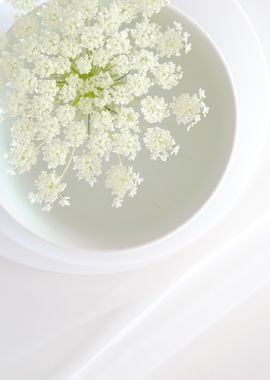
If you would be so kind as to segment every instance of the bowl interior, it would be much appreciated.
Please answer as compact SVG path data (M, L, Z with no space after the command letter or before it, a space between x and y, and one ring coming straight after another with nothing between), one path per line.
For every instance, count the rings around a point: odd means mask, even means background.
M126 249L149 243L168 234L182 225L195 215L207 201L217 186L228 164L234 141L236 126L236 109L233 88L225 64L214 46L202 30L187 18L177 11L167 7L155 19L163 25L169 24L176 20L181 22L190 33L193 47L191 54L182 57L182 65L184 72L184 77L179 85L170 96L187 92L192 93L197 92L199 88L205 89L210 112L207 118L197 127L188 133L184 127L176 125L174 118L165 120L165 127L169 128L180 146L180 155L169 159L166 163L150 161L147 153L142 152L134 164L135 169L140 172L144 180L136 197L132 199L127 199L121 209L111 209L111 195L105 188L102 180L93 188L82 182L77 181L70 173L67 178L68 188L72 201L72 206L68 208L56 208L50 213L42 213L38 207L29 204L27 197L32 188L33 181L40 168L36 172L14 177L6 174L6 162L2 157L10 142L9 129L7 124L0 140L1 156L0 162L1 178L0 194L3 207L21 224L33 233L57 245L90 250L115 250Z

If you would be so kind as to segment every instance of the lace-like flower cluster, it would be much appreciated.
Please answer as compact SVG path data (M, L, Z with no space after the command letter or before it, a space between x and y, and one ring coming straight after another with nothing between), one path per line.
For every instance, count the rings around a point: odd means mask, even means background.
M73 169L78 180L84 180L92 187L103 175L105 185L113 195L112 207L121 207L126 197L134 197L143 179L131 164L143 148L147 149L151 159L166 161L170 156L178 153L179 147L170 131L164 128L165 120L175 115L177 124L182 124L189 129L199 123L209 110L205 103L205 94L202 89L196 94L181 94L171 99L165 93L177 87L184 75L180 63L181 55L190 53L189 33L184 31L181 24L176 22L164 29L151 18L167 4L168 0L115 0L105 7L99 0L49 0L31 13L24 13L35 7L35 0L5 0L21 12L14 26L7 34L0 33L0 77L3 84L4 106L0 113L0 122L5 118L10 120L12 142L7 157L10 173L15 175L30 171L37 163L43 161L43 169L34 184L34 189L29 196L31 202L41 205L42 210L50 211L54 205L70 206L70 198L66 195L67 185L64 179L68 171ZM164 97L159 94L164 90Z

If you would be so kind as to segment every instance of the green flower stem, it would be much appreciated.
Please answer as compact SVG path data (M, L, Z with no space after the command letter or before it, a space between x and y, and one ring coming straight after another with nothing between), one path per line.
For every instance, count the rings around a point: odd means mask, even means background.
M83 95L82 97L87 98L95 98L95 96L94 92L90 91L92 92L89 92Z
M115 82L121 81L123 79L127 77L130 73L129 71L128 73L127 73L116 79L115 78Z
M110 112L115 113L113 114L118 114L118 111L114 109L110 106L106 105L108 106L104 106L106 107L104 108Z
M62 80L58 79L60 80L56 80L57 85L63 85L68 83L63 79L64 80Z
M57 87L61 88L65 86L64 85L67 83L65 82L57 82Z
M77 106L80 101L82 96L80 95L78 95L76 99L72 102L72 106L75 106L73 107Z
M127 83L124 81L116 81L118 82L114 82L111 87L122 85L125 85Z
M62 75L58 74L53 74L51 75L51 79L53 79L57 81L65 81L65 80L70 74L67 73Z
M72 162L76 148L76 146L73 147L73 148L70 156L66 166L63 172L59 178L57 179L60 181L61 181L68 171L72 163Z
M79 72L73 64L71 67L71 71L75 74L79 76L80 76L80 73Z

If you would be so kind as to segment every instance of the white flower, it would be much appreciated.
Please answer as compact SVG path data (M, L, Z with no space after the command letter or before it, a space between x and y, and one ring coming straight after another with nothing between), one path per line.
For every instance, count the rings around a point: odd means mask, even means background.
M37 93L41 94L45 94L49 96L50 97L55 97L59 89L58 89L56 81L51 79L49 80L44 79L40 79L38 82L36 90Z
M76 114L76 108L68 105L62 105L56 108L55 115L58 120L64 127L68 127L73 124Z
M138 153L141 149L141 146L138 137L138 135L131 133L129 129L124 129L119 132L120 133L115 133L112 140L113 146L113 152L117 154L122 155L126 157L130 160L135 160L136 157Z
M165 90L169 90L178 85L183 76L183 72L181 66L178 66L172 62L164 62L166 63L159 64L156 66L151 70L156 79L156 83L163 89Z
M126 105L132 102L134 98L134 95L137 95L145 92L146 85L142 83L141 84L137 83L137 88L133 88L132 92L131 87L132 79L131 78L127 85L115 86L108 90L111 98L111 102L113 102L117 105Z
M136 24L136 25L131 31L132 37L134 38L136 45L140 47L141 48L151 48L155 47L159 38L160 34L160 27L158 24L150 22L149 18L145 17L142 22Z
M154 97L148 96L142 100L141 103L141 109L145 119L147 121L150 123L155 123L159 122L160 123L166 118L170 116L170 112L168 108L168 104L166 103L164 98L160 98L156 96Z
M60 88L58 96L58 99L64 103L65 104L69 103L76 98L77 92L77 88L70 85L64 84L63 87Z
M89 142L87 146L88 150L94 155L92 156L97 156L101 158L103 158L107 161L109 161L110 155L112 151L112 141L111 132L103 131L102 130L95 133L90 133L89 140Z
M129 107L122 107L119 111L115 117L115 127L121 129L130 129L137 133L141 132L140 131L139 126L139 113L134 110L133 108Z
M151 51L145 49L141 49L141 50L136 51L133 55L131 59L131 67L136 70L140 72L145 73L150 70L154 70L158 63L158 57L154 55L155 54Z
M157 45L157 49L161 57L165 57L180 56L182 52L188 53L191 49L191 44L188 43L189 33L183 31L183 29L180 23L174 22L174 28L168 27L167 31L161 34L160 35Z
M115 2L114 2L107 7L104 7L99 13L97 19L100 26L104 31L105 34L109 36L114 34L117 33L121 25L125 20L126 18L122 11L121 6Z
M132 68L130 63L129 56L127 55L122 54L120 55L114 56L110 62L110 63L112 67L112 74L117 77L120 77L127 74L131 69ZM109 62L108 60L107 64Z
M74 169L77 173L77 178L80 180L85 180L92 188L97 181L97 177L101 175L102 171L101 159L98 155L94 155L90 150L88 152L84 152L82 155L74 157Z
M93 51L92 52L91 57L93 64L94 65L101 68L104 68L111 63L112 63L113 56L113 52L112 52L107 49L103 47L100 48Z
M37 33L38 29L38 24L37 19L29 14L28 15L20 16L17 20L12 30L17 38L28 38L35 35Z
M28 111L30 106L28 97L23 94L18 94L15 92L11 92L8 96L6 100L6 112L11 116L16 117L20 117L21 115L25 115Z
M18 75L18 74L22 68L22 63L15 54L11 53L3 56L0 61L0 71L1 69L0 75L6 77L7 82L9 80L14 77Z
M0 30L0 49L4 49L6 46L8 41L6 36L5 32L4 32Z
M16 44L16 52L20 59L25 61L26 62L32 63L37 61L41 54L41 47L37 42L37 41L36 37L31 34L29 37L21 39L19 44Z
M84 28L84 16L82 12L78 12L73 10L69 10L71 11L65 12L65 21L63 25L63 30L65 35L67 36L74 37L78 37L80 34L81 29Z
M59 75L62 75L70 71L71 65L71 63L69 59L70 58L58 56L53 58L54 72Z
M159 13L162 8L167 4L170 2L167 0L127 0L127 2L135 6L136 6L137 10L147 16L151 16L156 13Z
M47 78L51 76L51 75L55 73L55 62L50 57L43 55L39 55L36 59L34 63L35 66L34 67L33 72L38 76L42 78Z
M87 132L86 127L84 121L79 121L81 122L75 122L67 128L66 127L64 132L65 136L65 139L68 144L73 147L78 147L83 144L87 136Z
M209 111L209 109L206 105L203 99L205 98L205 92L200 89L199 94L195 94L191 96L190 94L184 94L178 97L174 97L172 102L170 106L173 113L176 117L178 124L182 124L187 126L188 130L196 125L201 121L202 117L206 117Z
M44 118L52 112L54 108L54 105L48 94L43 94L38 96L34 96L31 100L29 98L28 101L29 105L29 109L27 113L31 118L36 119Z
M136 3L135 1L125 0L116 0L116 3L120 13L121 13L121 21L129 24L130 23L136 18L138 12L137 9Z
M95 88L99 88L104 89L111 87L114 83L114 81L109 72L101 72L95 76L92 80L92 84Z
M97 25L93 25L95 26L88 27L84 27L84 28L81 32L81 41L82 47L90 50L90 51L98 48L102 46L104 42L104 37L102 29Z
M83 56L85 57L80 57L76 62L76 66L81 74L86 74L90 72L92 67L92 63L91 59L87 56Z
M45 28L46 29L50 30L55 28L55 29L59 28L59 26L64 24L63 20L63 16L65 12L63 12L63 9L60 4L56 1L49 1L43 5L39 13L38 13L40 21Z
M92 128L93 128L98 131L113 131L114 127L114 122L112 113L107 110L104 111L96 112L95 111L91 117L90 121Z
M152 80L144 74L140 74L134 73L136 74L131 74L127 76L127 80L129 91L132 94L137 97L147 94L150 88L153 84Z
M43 157L44 161L48 163L48 168L50 169L54 169L61 165L65 165L67 157L69 150L69 145L64 143L58 138L52 141L47 145L43 148Z
M69 198L64 196L63 192L66 188L67 184L61 182L61 178L57 176L55 171L51 173L45 172L47 171L42 171L42 172L35 182L34 186L35 188L35 192L30 193L29 196L31 203L35 203L39 204L43 206L42 211L50 211L54 203L60 198L59 202L61 206L69 205Z
M26 69L22 69L14 79L13 78L12 84L15 89L23 94L32 94L37 90L38 84L38 80L37 78L30 70Z
M159 13L162 8L169 3L169 0L138 0L137 4L141 12L147 16L151 16L156 13L156 14Z
M99 4L99 0L90 0L92 1L87 0L83 0L70 2L70 0L67 0L67 2L71 7L71 9L82 15L88 21L95 17L96 13L97 13Z
M14 7L15 8L19 10L26 10L28 11L32 9L36 6L36 0L9 0Z
M69 86L70 87L77 90L80 93L82 93L85 85L85 81L82 79L76 74L71 74L64 79L64 83L67 83Z
M50 143L52 139L53 139L59 135L61 130L61 125L59 120L55 117L51 116L47 116L45 115L44 117L40 119L36 128L36 134L37 140L42 141L46 141L44 142Z
M130 42L128 30L122 30L121 32L115 33L112 37L108 38L106 43L106 47L109 51L113 52L113 55L116 55L127 54L131 48L131 42Z
M188 53L191 47L188 41L189 35L177 21L164 30L150 18L156 14L167 4L168 0L115 0L104 6L100 0L47 0L36 11L25 15L26 11L34 6L35 0L4 0L21 9L14 26L6 35L0 33L0 74L1 90L3 97L3 111L0 110L0 119L13 120L10 129L12 139L7 157L9 164L9 172L14 174L29 171L35 164L43 165L44 170L35 182L35 192L30 194L30 200L41 205L43 210L49 211L56 203L63 207L70 205L70 198L63 193L67 185L62 180L73 166L77 178L93 186L102 175L110 160L119 160L119 165L114 165L107 173L105 184L111 190L114 197L113 206L120 207L126 195L133 198L142 179L131 166L125 166L123 161L134 160L143 148L149 149L152 159L166 161L169 155L178 153L179 147L168 130L157 127L149 128L145 124L161 123L173 113L179 122L189 127L196 125L208 112L203 89L194 95L185 94L173 97L162 95L162 90L170 90L178 85L183 75L179 57L183 52ZM62 173L58 174L54 171L62 167ZM167 57L174 57L170 62Z
M69 37L63 36L59 43L59 52L62 56L74 59L81 53L81 46L78 42L77 39L70 36Z
M13 171L20 174L26 172L30 171L30 170L37 162L37 157L38 151L34 144L30 142L27 142L27 140L21 140L23 141L15 142L12 146L10 152L8 155L8 161L10 166L12 170Z
M144 142L151 155L151 159L157 160L158 158L165 162L170 155L174 155L178 154L179 150L179 146L175 142L169 131L158 127L154 127L152 128L148 128L145 134L144 138Z
M52 31L48 31L40 37L40 50L43 54L48 55L57 55L59 52L59 50L60 36L56 33Z
M131 166L127 167L120 164L112 167L107 173L106 183L106 187L112 191L112 195L115 196L113 201L112 206L117 208L121 207L125 196L133 197L136 195L138 186L142 183L143 179L139 175L137 172L136 174Z
M12 125L11 130L11 134L14 141L22 142L23 141L25 145L26 144L31 143L31 140L35 137L36 131L35 123L31 120L25 117L18 119L16 119Z
M80 98L80 100L78 104L78 108L80 112L84 115L88 115L89 114L93 111L94 105L94 100L92 98L84 97L82 98ZM105 104L101 107L103 108L105 105Z

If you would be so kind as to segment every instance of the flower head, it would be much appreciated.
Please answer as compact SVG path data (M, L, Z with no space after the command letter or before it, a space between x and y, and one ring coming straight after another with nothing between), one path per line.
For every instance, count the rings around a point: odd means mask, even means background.
M205 97L205 92L200 89L198 94L191 95L189 94L184 94L176 98L174 96L173 101L170 106L174 115L176 116L177 122L178 124L182 124L187 126L188 130L196 125L201 121L202 117L206 117L209 111L209 109L206 105L204 101Z
M148 96L142 100L141 104L142 108L141 109L145 119L146 120L150 123L160 123L166 118L170 116L170 112L168 108L168 104L166 103L164 98L160 98L156 96L154 97Z
M157 160L158 158L165 162L170 155L177 155L179 151L179 147L176 143L174 139L171 135L169 131L158 127L154 127L152 128L148 128L145 134L144 138L144 142L151 155L151 159Z
M36 5L36 0L9 0L9 1L14 8L21 11L29 11L33 9Z
M100 157L96 154L92 154L91 150L88 150L81 155L74 157L74 169L77 173L77 178L80 180L85 180L92 188L97 181L97 177L101 175L102 171L102 161Z
M132 166L128 166L124 163L135 159L145 147L150 153L151 159L166 161L170 156L178 153L179 147L164 123L174 113L178 123L190 127L196 125L209 110L204 101L205 95L202 90L192 96L188 94L180 94L172 99L162 93L177 87L183 75L180 59L181 55L190 51L189 34L176 22L164 28L152 19L170 1L166 0L115 0L105 6L98 0L48 0L33 12L25 14L37 4L35 0L4 0L20 10L13 28L6 34L0 33L0 80L4 97L3 108L0 112L0 122L4 117L11 120L11 144L7 156L10 174L19 174L29 171L41 160L44 169L34 183L34 190L29 197L32 203L40 204L43 210L50 211L54 205L69 206L71 199L64 194L67 184L64 179L69 170L73 169L78 180L85 180L91 187L102 178L106 167L111 166L106 175L105 186L112 191L114 207L121 207L125 197L134 197L142 179ZM162 127L149 125L163 123Z
M136 195L138 187L142 182L143 180L137 172L136 174L131 166L127 167L120 164L112 167L107 173L106 183L106 187L112 191L112 195L115 196L112 205L113 207L117 208L121 207L125 196L133 197Z
M188 53L191 49L191 46L188 41L189 37L189 33L183 31L182 24L175 22L174 24L174 28L170 27L164 33L160 34L159 39L157 45L157 49L161 57L165 57L180 56L182 52Z
M42 172L35 182L34 186L35 188L35 192L29 194L29 198L32 203L36 203L42 206L42 211L50 211L54 202L59 201L60 206L65 206L69 205L69 197L64 196L64 191L66 187L66 183L62 183L60 178L53 172L49 173L43 170Z

